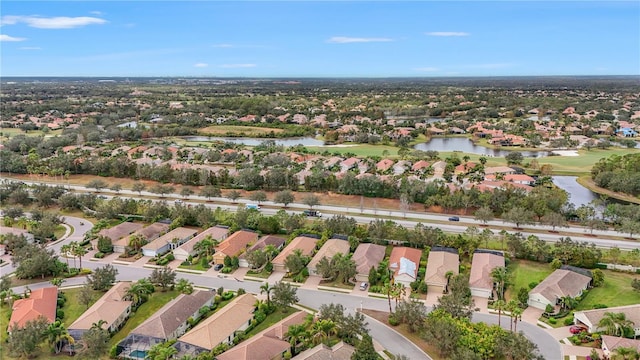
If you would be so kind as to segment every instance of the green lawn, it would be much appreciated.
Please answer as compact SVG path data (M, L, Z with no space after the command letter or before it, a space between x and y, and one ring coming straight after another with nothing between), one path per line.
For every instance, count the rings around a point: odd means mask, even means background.
M250 331L246 333L246 339L257 334L280 321L299 310L292 307L287 307L284 312L278 309L271 314L267 316L263 322L259 324Z
M348 146L308 146L307 149L319 152L329 151L327 152L331 153L343 154L350 153L358 157L377 156L382 157L385 150L389 152L388 158L397 158L399 148L393 146L362 144L344 144Z
M609 307L622 306L640 303L640 292L633 290L631 286L632 279L638 276L633 274L619 272L615 272L610 270L602 270L605 276L605 280L602 286L591 289L586 297L577 306L576 310L583 310L592 309L597 304L603 304Z
M7 326L11 317L11 309L8 302L0 304L0 324L2 324L0 328L0 343L4 345L8 335L7 330Z
M82 315L88 308L84 305L79 303L78 298L81 288L62 289L62 291L66 296L66 300L65 304L62 309L65 315L63 320L64 326L68 328L72 323ZM104 293L97 291L93 291L93 300L90 306L101 297Z
M177 291L172 291L160 292L158 289L149 299L149 300L140 306L134 314L129 318L124 326L117 333L113 335L110 341L110 346L115 345L123 339L135 328L147 319L154 313L171 300L181 294Z
M529 289L529 284L533 282L538 282L538 283L548 276L552 271L549 264L523 260L512 260L509 266L510 271L512 275L511 284L508 289L506 296L509 299L516 299L517 293L518 290L523 287Z

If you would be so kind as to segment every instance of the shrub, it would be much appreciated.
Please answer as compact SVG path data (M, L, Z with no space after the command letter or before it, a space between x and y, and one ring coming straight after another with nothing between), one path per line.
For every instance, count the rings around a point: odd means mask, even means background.
M608 308L608 306L607 305L598 303L593 306L593 309L599 309Z
M427 294L428 290L428 285L424 281L420 283L419 288L419 292L423 294Z
M538 284L538 282L532 282L528 284L529 289L531 289L535 288Z
M400 322L399 321L395 315L396 314L390 314L388 318L388 321L390 325L395 326L399 325Z
M552 317L553 318L549 318L548 321L550 324L554 325L558 322L557 321L556 319Z
M166 259L169 261L171 261L175 260L175 255L174 257L173 253L169 253L165 258Z
M116 359L117 357L117 345L115 345L111 347L109 353L109 357L112 359Z
M99 259L104 258L105 254L101 252L98 252L94 254L94 258L98 258Z
M239 288L237 291L237 295L239 296L245 294L246 292L247 291L243 288Z
M574 322L574 321L573 317L568 317L564 319L564 324L565 326L569 326L573 324Z
M62 308L64 306L65 302L66 302L64 298L58 298L57 301L57 308Z
M266 272L270 274L271 273L273 272L273 264L270 262L268 262L265 266L265 268L264 268Z
M90 269L84 268L80 270L79 274L82 275L88 275L92 273L92 270Z
M227 300L229 300L234 297L234 293L230 291L228 291L223 294L222 299L226 301Z
M61 309L57 309L56 312L56 318L60 320L63 320L65 315L64 311Z

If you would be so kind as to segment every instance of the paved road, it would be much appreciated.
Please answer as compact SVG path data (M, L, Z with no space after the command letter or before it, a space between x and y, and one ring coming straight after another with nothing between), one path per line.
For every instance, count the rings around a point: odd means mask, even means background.
M321 205L313 208L322 212L329 213L345 214L353 217L360 223L367 224L376 218L389 218L404 226L412 228L419 223L427 224L434 221L448 221L448 215L419 212L405 212L389 210ZM597 238L597 236L611 236L618 237L625 235L613 230L594 230L591 237L591 231L583 227L572 226L558 229L565 233L569 233L572 240L595 244L599 248L608 248L616 246L624 250L640 249L640 242L629 240L618 240ZM196 195L192 195L186 200L178 194L168 194L163 198L155 201L182 201L186 204L200 204L192 200L204 201L206 206L212 208L218 207L229 210L235 210L239 206L244 206L252 202L245 199L238 199L235 203L225 198L213 198L209 199ZM552 227L539 224L534 225L523 225L519 231L525 236L534 235L547 242L557 242L563 235L548 233ZM457 233L462 233L470 226L479 226L484 224L470 217L460 217L460 222L453 223L438 224L434 225L446 232ZM140 193L129 190L122 190L117 194L109 189L102 189L102 196L109 198L113 197L136 198L143 196L158 198L158 194L145 191ZM268 201L262 203L261 212L270 215L276 214L282 208L281 204ZM298 213L308 208L307 204L293 203L288 205L287 213ZM71 190L89 192L93 190L82 186L72 185L67 187ZM487 222L487 226L505 226L504 222L497 220ZM22 181L27 184L48 184L44 182ZM492 230L495 234L500 231Z

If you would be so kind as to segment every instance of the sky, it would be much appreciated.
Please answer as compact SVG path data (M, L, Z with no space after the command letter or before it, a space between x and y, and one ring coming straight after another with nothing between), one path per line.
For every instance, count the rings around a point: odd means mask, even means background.
M464 76L635 75L640 75L640 1L436 1L61 1L3 0L0 6L0 76L68 76L287 77L439 77Z

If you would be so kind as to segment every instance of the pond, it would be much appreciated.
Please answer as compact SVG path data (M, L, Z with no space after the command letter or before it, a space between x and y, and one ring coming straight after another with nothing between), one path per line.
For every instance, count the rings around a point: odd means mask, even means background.
M584 187L577 182L577 176L552 176L553 183L560 188L566 191L569 195L569 202L574 204L576 208L582 205L587 205L593 200L599 198L599 195Z
M184 136L182 138L188 141L207 142L228 142L247 145L248 146L256 146L268 140L274 140L277 145L288 147L299 145L310 146L323 146L325 141L311 137L283 138L280 139L276 138L260 138L238 137L218 137L196 136Z
M510 153L517 150L513 150L493 149L474 144L471 140L465 137L435 137L427 142L418 144L414 146L415 149L424 151L433 150L441 152L452 151L459 151L467 153L471 153L491 157L504 157ZM525 157L543 157L548 155L549 151L518 151Z

